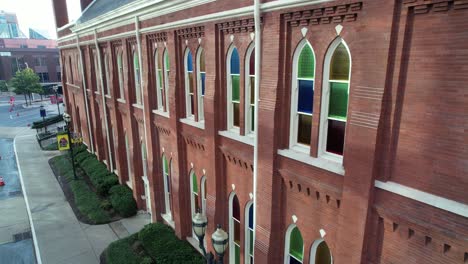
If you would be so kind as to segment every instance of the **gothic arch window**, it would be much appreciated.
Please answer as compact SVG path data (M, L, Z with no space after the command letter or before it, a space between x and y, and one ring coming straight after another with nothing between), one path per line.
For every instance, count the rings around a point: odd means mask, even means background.
M198 114L198 119L199 121L204 120L204 105L205 83L206 76L205 61L205 55L204 51L200 46L197 52L197 98L198 108L197 106Z
M235 193L231 193L229 200L229 246L230 254L229 252L230 263L240 263L240 222L240 206L239 201Z
M156 84L157 105L157 109L160 110L164 111L164 103L163 105L164 100L163 95L164 95L163 74L163 68L164 66L161 58L163 58L159 56L158 48L154 53L155 76Z
M106 95L110 96L111 94L111 90L110 83L111 85L109 70L109 63L107 54L105 54L104 57L104 66L105 70L106 86Z
M304 247L303 238L299 229L296 225L293 224L289 226L286 232L285 243L285 254L284 264L302 264L304 256Z
M117 69L119 85L119 93L120 99L125 99L124 89L123 72L123 56L122 52L119 52L117 55Z
M187 118L191 118L193 119L195 115L195 94L193 82L194 82L193 56L192 55L191 51L187 48L185 52L184 58L185 74L185 83L186 105L186 116Z
M331 264L333 263L333 259L331 253L331 252L326 242L322 239L318 239L312 244L310 256L310 264Z
M170 62L169 55L167 49L165 49L163 53L164 69L164 99L165 99L163 103L164 107L164 111L169 114L169 82L170 66Z
M254 131L255 117L254 119L255 113L255 49L253 44L251 44L248 49L246 58L245 63L245 88L246 86L245 95L245 107L246 109L245 114L246 130L246 134L253 133Z
M228 49L227 64L227 116L228 124L226 128L236 130L238 133L240 125L240 63L239 54L237 48L233 45Z
M163 172L164 183L165 203L165 212L172 220L171 201L171 170L170 165L165 155L163 154L162 158Z
M133 52L133 60L134 74L135 90L136 100L136 104L142 105L142 98L141 83L140 66L138 54L135 50L135 52Z
M245 263L248 264L253 264L254 262L254 218L254 211L253 213L254 208L254 204L251 202L249 202L246 207L245 212L245 218L247 222L247 225L245 225L245 249L246 249L244 254L245 256Z
M201 189L201 206L202 212L205 216L207 214L207 210L206 206L207 196L206 198L207 194L206 181L206 176L203 176L201 179L200 183Z

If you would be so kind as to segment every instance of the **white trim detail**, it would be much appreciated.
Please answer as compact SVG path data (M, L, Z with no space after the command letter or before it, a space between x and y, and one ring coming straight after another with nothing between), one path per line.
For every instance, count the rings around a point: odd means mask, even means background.
M224 137L241 142L248 145L254 146L254 136L250 136L250 135L245 136L239 135L239 134L229 130L224 130L226 131L219 131L218 134Z
M459 202L435 195L422 191L397 183L389 181L388 182L384 182L376 180L375 183L375 187L406 197L437 208L465 217L468 217L468 205Z
M314 241L311 247L310 253L310 257L309 261L311 264L315 263L315 260L318 246L322 243L326 243L326 241L322 238ZM328 249L329 249L331 261L329 264L333 264L333 257L329 247L327 244Z
M190 118L183 118L178 120L181 121L179 122L198 128L204 130L205 126L205 125L204 121L202 121L198 122Z
M312 157L307 153L302 152L290 149L284 149L282 150L278 150L278 154L285 157L301 162L335 173L344 176L345 172L344 168L341 163L333 160L322 157L316 158Z

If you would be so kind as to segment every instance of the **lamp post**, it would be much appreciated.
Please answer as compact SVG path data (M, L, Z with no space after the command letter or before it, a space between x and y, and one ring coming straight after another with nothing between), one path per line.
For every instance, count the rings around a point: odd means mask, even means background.
M199 246L202 251L205 258L207 264L223 264L224 253L227 247L228 241L228 234L223 230L219 224L217 225L217 229L212 235L212 241L213 247L218 258L218 260L215 260L213 255L210 251L207 255L204 245L204 241L205 233L208 221L206 216L199 211L195 215L192 220L193 230L199 241Z
M68 139L69 139L70 148L69 148L72 161L72 165L74 177L75 180L77 180L77 176L76 175L74 159L73 146L71 137L70 132L70 128L71 116L67 113L63 113L63 118L66 123Z
M58 111L58 115L60 115L59 103L58 98L58 87L59 86L55 85L54 84L53 89L55 92L55 98L57 106Z

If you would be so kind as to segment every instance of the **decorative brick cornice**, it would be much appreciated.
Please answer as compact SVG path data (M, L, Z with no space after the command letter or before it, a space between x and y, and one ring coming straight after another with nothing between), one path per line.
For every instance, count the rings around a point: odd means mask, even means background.
M120 39L116 40L115 40L111 42L111 46L115 48L115 47L119 47L122 46L122 40Z
M189 28L180 29L176 31L177 36L182 39L187 39L200 38L205 36L205 27L203 26L199 26L195 27L191 27Z
M165 32L158 32L160 33L156 33L148 34L147 36L148 40L150 40L152 42L163 42L167 41L167 33Z
M409 8L413 8L414 14L425 14L431 12L445 12L451 9L468 9L468 0L404 0L403 3L405 7Z
M137 43L136 37L131 37L127 39L127 42L129 45L133 45Z
M329 205L333 208L339 209L341 204L341 198L342 194L341 190L333 186L327 185L321 182L311 179L307 177L301 176L289 170L281 169L279 172L285 183L288 191L293 191L301 193L317 201L322 201Z
M166 136L169 136L171 134L171 130L170 129L160 125L159 123L155 122L154 123L155 125L160 134L162 134Z
M335 23L350 22L357 20L358 14L362 9L363 5L362 2L356 2L354 3L346 4L307 10L293 12L282 14L285 21L290 23L291 26L303 26L325 24Z
M235 152L228 149L227 147L221 146L220 149L222 152L225 159L229 162L246 170L253 172L253 165L250 161L249 159L245 159L244 155ZM239 157L244 157L242 158Z
M241 19L222 23L218 24L218 29L221 31L226 34L230 34L246 32L254 32L255 28L254 22L254 18L248 18L246 19ZM263 19L261 17L261 24Z
M181 134L186 144L202 151L205 151L205 146L204 142L197 137L195 137L191 134L182 132Z

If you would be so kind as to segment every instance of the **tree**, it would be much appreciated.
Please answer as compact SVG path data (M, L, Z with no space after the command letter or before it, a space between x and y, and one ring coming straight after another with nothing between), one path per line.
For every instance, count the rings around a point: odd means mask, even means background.
M16 72L15 76L11 79L10 84L14 87L13 91L17 94L22 94L25 96L26 104L28 104L26 96L29 96L30 102L32 97L32 93L42 93L43 90L39 82L39 78L34 72L31 68L27 68Z
M8 88L7 83L5 80L0 80L0 92L8 92Z

